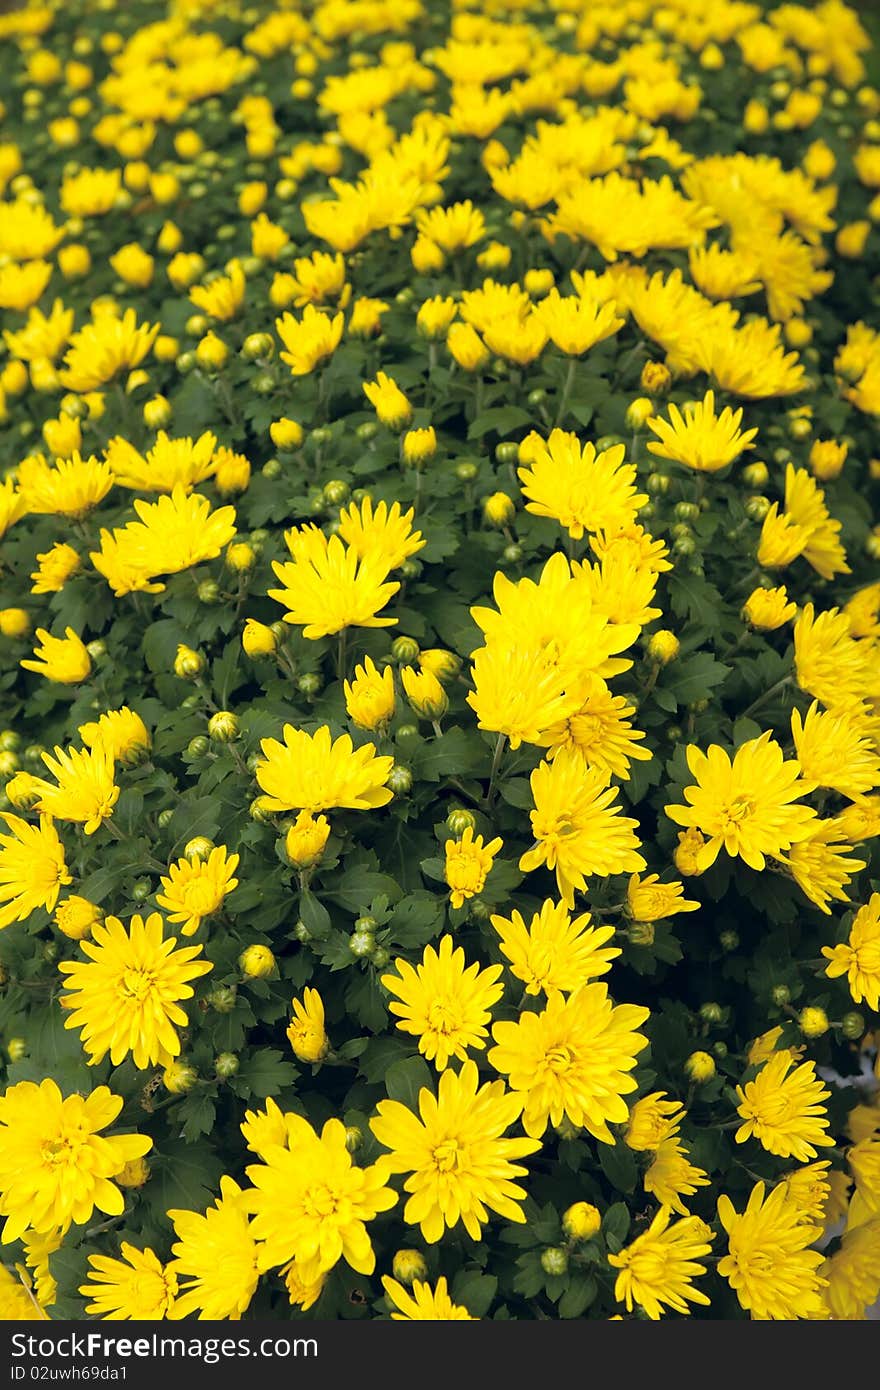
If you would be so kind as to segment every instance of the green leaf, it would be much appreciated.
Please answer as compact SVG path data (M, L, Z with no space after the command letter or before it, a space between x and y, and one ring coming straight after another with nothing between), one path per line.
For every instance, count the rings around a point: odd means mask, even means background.
M630 1227L630 1214L626 1204L619 1202L609 1207L602 1220L602 1226L606 1236L610 1235L620 1242L624 1243Z
M190 1144L181 1139L162 1141L161 1148L154 1157L150 1155L151 1179L144 1189L144 1194L157 1220L165 1226L172 1225L166 1213L171 1209L202 1211L212 1204L219 1192L219 1179L226 1166L208 1143L198 1142Z
M388 1069L385 1076L385 1086L388 1097L399 1102L418 1112L418 1096L421 1089L426 1088L433 1093L433 1078L426 1062L421 1056L410 1056L404 1060L393 1063Z
M391 940L401 946L416 949L424 946L438 934L444 919L444 907L434 894L423 891L416 891L405 898L396 906L389 922Z
M331 930L331 918L325 906L310 891L306 890L300 895L299 916L314 940L322 941L327 939Z
M661 688L675 697L679 705L687 705L709 696L713 688L722 685L732 669L717 661L707 653L698 653L692 656L681 658L670 665L663 673Z
M677 616L689 618L694 623L713 630L717 627L718 618L722 605L721 595L716 588L702 577L680 572L669 574L667 580L672 610Z
M293 1063L284 1059L282 1053L274 1049L261 1047L249 1054L243 1061L235 1078L235 1089L238 1094L264 1099L269 1096L275 1096L292 1083L298 1073Z
M360 864L346 871L327 895L337 902L345 909L356 915L360 915L367 910L373 898L383 893L390 902L396 902L402 897L402 892L396 881L389 876Z
M458 1271L453 1283L451 1293L453 1302L464 1306L476 1318L485 1318L497 1293L498 1281L494 1276L486 1275L478 1271Z
M484 761L489 762L485 746L471 734L460 728L452 728L413 751L412 769L416 778L421 781L438 781L442 776L451 775L461 777L480 765Z
M213 1127L216 1113L216 1103L213 1097L204 1093L187 1095L176 1109L176 1118L182 1121L181 1134L188 1143L192 1143L202 1135L210 1133Z
M506 405L489 409L471 423L467 436L469 440L477 440L492 432L502 435L506 435L517 429L527 427L531 422L531 415L521 407L513 405Z
M568 1287L560 1299L558 1305L558 1311L561 1318L570 1319L581 1317L584 1312L594 1301L598 1292L598 1286L594 1277L588 1274L576 1273L569 1277Z
M633 1152L624 1144L620 1142L612 1146L602 1143L598 1144L598 1155L601 1168L612 1185L619 1191L630 1193L635 1189L638 1177L638 1171Z

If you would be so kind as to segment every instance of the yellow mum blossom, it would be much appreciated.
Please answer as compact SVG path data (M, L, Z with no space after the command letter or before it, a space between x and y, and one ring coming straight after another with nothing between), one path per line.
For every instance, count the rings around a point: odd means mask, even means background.
M44 206L19 197L15 201L4 203L2 225L0 229L0 253L15 261L24 262L39 260L49 256L65 235L65 228L56 226Z
M807 835L793 845L789 851L778 855L780 863L784 865L809 899L826 914L830 912L829 901L849 901L845 888L855 874L865 867L866 862L853 856L844 830L835 819L821 820L817 819L812 824Z
M399 501L388 505L384 500L375 505L368 494L358 503L351 503L340 511L338 535L360 559L382 561L388 571L398 568L406 559L419 552L427 542L421 532L413 529L414 509L403 512Z
M36 806L40 811L58 819L83 823L85 834L92 835L111 814L121 791L115 783L114 759L111 751L101 743L87 750L54 748L54 756L44 751L42 759L57 785L41 781L41 794Z
M177 1239L170 1249L173 1257L165 1272L178 1280L178 1293L172 1312L176 1320L198 1311L200 1319L237 1321L248 1308L259 1281L258 1248L249 1219L248 1197L230 1176L220 1178L220 1197L204 1213L170 1208L167 1214L173 1225Z
M411 1291L407 1291L397 1280L383 1275L382 1284L389 1300L398 1311L391 1313L391 1320L474 1320L466 1308L453 1302L448 1291L446 1278L441 1276L433 1290L428 1283L417 1279L413 1281Z
M754 1080L736 1088L740 1103L737 1112L745 1122L736 1131L736 1142L743 1143L753 1135L767 1151L784 1158L793 1157L801 1163L817 1157L816 1145L831 1145L835 1142L827 1132L830 1117L823 1103L831 1093L816 1076L815 1065L811 1060L796 1066L790 1055L782 1051L773 1054L761 1068Z
M637 922L651 922L664 919L680 913L699 910L700 902L685 900L683 886L680 882L661 883L657 874L640 878L636 874L630 878L627 890L627 907L629 915Z
M139 289L146 289L152 281L156 261L138 243L127 243L108 261L118 276L127 284Z
M0 309L22 312L32 308L41 297L50 281L53 269L51 263L38 258L23 265L13 261L0 267Z
M796 760L787 760L769 731L740 745L732 760L719 745L711 745L707 754L692 744L687 747L687 763L696 783L683 790L687 805L668 805L665 813L679 826L698 829L708 838L696 857L700 873L713 864L723 846L731 857L740 856L753 870L764 870L767 855L775 856L806 837L817 814L812 808L794 803L807 790L800 782L800 768Z
M795 677L799 687L818 699L830 709L842 709L861 704L868 685L873 656L870 645L851 636L850 621L846 614L835 607L817 614L812 603L806 603L794 624Z
M785 585L768 589L761 587L754 589L743 605L742 616L751 626L760 631L774 631L796 616L798 606L789 600Z
M51 549L36 556L38 567L29 577L34 581L30 592L37 594L60 592L69 578L76 574L81 568L81 560L77 551L65 543L56 543Z
M32 362L43 358L53 363L69 339L74 323L74 310L66 308L60 299L55 299L49 314L44 314L39 308L31 308L25 326L16 332L4 330L3 337L11 356L23 362Z
M253 1216L251 1231L260 1244L259 1263L263 1270L295 1259L299 1280L312 1284L343 1260L358 1273L371 1274L375 1267L375 1256L366 1224L397 1203L397 1194L385 1184L390 1166L383 1160L363 1169L355 1165L347 1148L345 1126L337 1119L327 1120L319 1134L303 1116L286 1114L287 1146L267 1145L262 1154L263 1164L249 1166L246 1172L255 1189L246 1199Z
M479 895L482 891L494 860L503 843L500 837L496 837L484 845L482 835L474 835L472 828L468 825L460 839L450 839L446 841L444 876L450 888L450 900L452 908L460 908L466 900Z
M177 1278L170 1268L164 1266L151 1248L140 1250L123 1240L120 1245L121 1259L98 1255L89 1255L88 1282L79 1287L79 1292L92 1302L86 1305L86 1313L107 1320L159 1321L171 1317L178 1286Z
M285 851L290 862L299 869L309 869L320 861L330 833L330 824L322 814L316 817L308 810L301 810L294 823L287 831L285 839Z
M718 1215L728 1237L728 1253L719 1261L718 1272L734 1289L742 1307L760 1320L786 1320L823 1317L822 1291L827 1282L820 1272L823 1261L822 1253L809 1248L820 1233L820 1229L802 1220L800 1207L789 1195L783 1183L766 1194L765 1182L758 1182L752 1190L745 1211L739 1214L726 1194L718 1198Z
M491 916L492 926L498 934L501 952L508 960L511 973L525 984L525 994L530 995L573 992L582 984L609 971L613 960L621 954L621 949L609 945L615 934L614 926L595 927L591 925L590 913L585 913L573 918L565 904L546 900L527 925L522 915L514 909L509 918L498 915Z
M680 1102L667 1100L665 1091L651 1093L642 1097L631 1106L624 1141L628 1147L637 1152L656 1151L664 1141L676 1135L685 1111Z
M419 1051L441 1071L455 1058L464 1061L470 1048L484 1050L493 1006L503 994L503 984L498 983L503 966L495 965L482 970L477 962L466 966L462 948L453 949L453 938L447 934L441 937L438 951L430 945L425 947L421 962L415 967L400 957L393 962L396 973L381 976L381 985L396 998L388 1006L391 1013L398 1017L397 1028L417 1038Z
M825 968L826 975L831 978L846 976L853 1002L858 1004L864 1001L868 1007L876 1012L880 1007L880 924L880 893L873 893L867 903L859 908L851 925L846 942L832 947L822 947L822 953L829 962Z
M581 296L562 296L554 287L533 312L556 347L567 356L580 356L598 343L616 334L626 321L618 315L613 299L603 303Z
M184 857L169 867L169 873L161 879L162 893L156 895L156 903L166 910L170 923L180 923L182 936L191 936L197 931L203 919L212 915L220 909L227 895L237 887L239 881L234 877L239 861L239 854L229 854L224 846L215 846L205 860Z
M676 1136L670 1136L661 1140L656 1149L653 1160L643 1175L643 1188L663 1207L668 1207L682 1216L687 1216L688 1212L682 1198L693 1196L700 1187L709 1186L710 1180L705 1171L690 1162L688 1151Z
M301 1061L313 1064L319 1063L329 1051L329 1041L325 1029L325 1015L323 1002L317 990L307 987L304 991L302 1002L296 998L292 999L293 1019L285 1032L295 1056Z
M83 217L103 215L113 207L122 187L121 170L102 168L93 169L83 168L78 173L65 176L61 183L59 199L62 209L69 217Z
M556 873L559 894L569 908L573 907L575 891L584 891L587 876L640 871L646 868L635 833L639 822L620 815L620 807L615 804L619 789L607 785L602 774L586 767L581 759L567 750L562 750L552 763L542 762L531 775L530 782L534 806L529 816L536 844L520 858L519 867L527 873L544 864Z
M375 380L363 384L363 392L373 406L380 421L390 428L397 430L408 424L412 417L412 407L406 396L394 380L383 371L379 371Z
M53 468L40 453L21 462L18 472L19 489L26 511L30 513L67 516L77 519L83 517L103 500L112 488L114 479L108 464L91 456L84 459L77 451L68 459L58 459Z
M710 1253L713 1234L710 1228L697 1217L687 1216L672 1223L672 1208L662 1206L648 1228L617 1254L608 1254L608 1264L621 1271L615 1282L615 1298L631 1312L636 1303L651 1320L658 1320L663 1314L665 1306L682 1315L690 1314L689 1302L708 1307L711 1299L693 1286L693 1281L706 1273L706 1266L700 1263L701 1258Z
M26 1230L66 1232L72 1224L82 1225L90 1219L95 1208L109 1216L121 1216L125 1207L122 1193L112 1180L130 1161L147 1153L152 1146L151 1138L137 1134L105 1135L101 1133L119 1116L124 1101L105 1086L99 1086L86 1097L76 1094L64 1097L54 1080L47 1078L38 1084L28 1080L9 1087L0 1098L0 1215L6 1216L2 1239L6 1244L20 1237Z
M25 921L36 908L41 907L50 912L54 909L61 887L72 882L65 858L64 847L49 815L41 815L39 825L32 825L19 817L5 811L2 815L9 833L0 835L0 929L18 921Z
M638 493L636 485L636 465L624 463L625 446L620 444L598 452L592 443L581 444L577 435L555 428L545 442L536 437L533 449L529 451L528 466L518 470L528 512L557 520L575 540L582 538L585 532L616 531L633 523L638 511L648 500L647 494Z
M67 389L78 392L88 392L98 389L114 379L119 373L139 366L149 351L159 333L160 325L138 324L135 309L128 309L119 317L112 313L93 313L92 321L71 336L69 348L64 359L64 369L60 374L61 382Z
M224 322L234 319L238 313L244 301L246 286L244 273L239 262L235 261L230 267L227 274L216 278L207 285L193 287L188 294L191 302L209 316Z
M702 402L684 406L684 414L673 403L668 406L669 422L654 415L646 423L662 442L648 442L647 448L653 454L679 462L699 472L714 473L729 465L745 450L753 448L758 429L741 431L742 408L735 411L726 406L716 417L714 391L708 390Z
M395 695L393 669L388 665L381 673L368 655L360 666L356 667L353 681L344 680L343 684L346 709L353 722L360 728L370 731L386 729L395 712Z
M801 774L805 783L836 790L853 801L880 784L880 756L856 707L845 712L821 711L818 700L814 700L803 718L795 708L791 715L791 726L796 756L801 766Z
M267 797L269 809L278 811L303 810L318 812L337 806L357 810L375 809L389 803L393 794L385 785L394 763L390 756L377 757L372 742L355 749L349 735L345 734L333 741L329 727L323 725L313 735L287 724L282 729L283 743L273 739L264 739L261 743L263 758L257 765L256 776L258 784Z
M361 557L353 546L344 544L339 535L332 535L328 541L318 532L318 538L303 540L288 533L288 544L293 553L293 560L286 562L273 561L273 570L284 587L268 591L269 596L291 610L284 615L284 621L302 626L304 637L314 640L337 633L350 626L367 627L382 627L394 625L398 619L377 616L378 612L400 590L399 582L387 580L389 564L380 552Z
M195 440L190 437L172 439L161 429L152 447L143 456L125 439L118 436L111 438L105 450L105 456L115 482L121 486L142 492L172 493L178 485L188 492L213 474L217 439L213 433L206 431Z
M289 365L294 376L306 375L312 372L317 365L333 354L341 341L344 325L344 316L340 311L334 317L316 310L310 302L304 309L301 317L298 321L293 314L286 313L275 321L276 330L286 350L280 353L281 360Z
M95 721L87 722L79 727L78 733L86 747L93 748L101 744L108 749L112 758L128 766L136 765L151 748L151 737L141 717L134 711L125 706L119 709L105 712Z
M66 976L63 1006L72 1011L65 1020L65 1029L81 1029L81 1041L91 1066L100 1063L107 1054L116 1067L130 1054L136 1067L166 1066L182 1051L178 1028L187 1026L188 1019L179 1002L193 997L192 980L212 970L212 962L195 958L201 954L202 946L175 949L176 938L164 938L164 923L157 912L144 919L135 913L127 927L113 915L93 927L92 938L79 943L89 962L61 961L58 969Z
M418 1114L399 1101L381 1100L369 1128L390 1154L379 1160L384 1172L409 1174L403 1185L409 1195L403 1215L406 1223L420 1226L425 1241L433 1245L461 1222L472 1239L478 1240L491 1211L520 1225L526 1218L520 1206L527 1193L514 1179L525 1176L527 1170L513 1161L541 1148L538 1139L503 1137L522 1111L523 1097L507 1092L501 1079L480 1086L476 1064L467 1059L458 1073L447 1067L439 1079L436 1095L424 1087L418 1092Z
M83 642L71 627L66 627L64 639L53 636L44 628L36 628L37 645L34 652L35 660L21 660L20 665L25 669L31 670L48 679L64 684L78 684L87 679L92 669L90 656Z
M517 1022L497 1022L491 1031L495 1044L487 1056L492 1067L507 1075L511 1090L521 1096L524 1106L523 1125L528 1135L540 1139L548 1124L559 1125L564 1117L605 1143L614 1143L607 1123L625 1123L629 1111L623 1096L635 1090L638 1084L629 1074L637 1065L637 1054L648 1045L648 1038L636 1031L649 1017L649 1009L632 1005L612 1005L605 982L584 984L566 999L559 993L550 993L543 1013L522 1013Z

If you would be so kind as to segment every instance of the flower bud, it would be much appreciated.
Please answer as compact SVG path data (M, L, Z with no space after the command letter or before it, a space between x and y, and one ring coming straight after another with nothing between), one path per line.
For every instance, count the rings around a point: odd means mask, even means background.
M503 491L497 491L484 499L482 505L483 518L486 524L500 530L510 525L515 515L515 505L512 499Z
M587 1241L597 1234L601 1229L601 1216L599 1210L593 1205L584 1201L573 1203L562 1215L562 1229L570 1239L577 1241Z
M802 1009L798 1017L798 1022L800 1029L804 1036L811 1039L820 1037L826 1033L830 1026L826 1012L821 1008L814 1006L808 1006Z
M347 501L350 495L350 485L344 480L335 479L327 482L324 486L322 494L325 503L329 506L335 507L340 506Z
M743 481L749 488L760 488L766 485L769 480L769 471L766 464L761 461L754 461L743 468L741 475Z
M172 1094L182 1094L191 1090L198 1080L198 1073L194 1067L179 1060L171 1062L165 1069L162 1078L165 1088Z
M270 437L275 447L284 451L293 451L299 449L303 443L304 433L302 426L296 421L287 417L283 417L270 424L269 431Z
M655 937L655 928L653 922L645 922L635 921L630 923L626 930L626 936L632 945L647 947L653 945Z
M321 860L330 832L330 823L324 815L315 815L307 809L299 812L295 821L287 830L285 838L285 852L291 864L300 869L312 868Z
M441 682L453 681L458 675L461 669L461 659L454 653L445 649L427 649L418 653L418 664L421 669L429 672Z
M206 668L206 660L202 654L182 644L179 644L174 664L174 674L182 679L194 680L203 674Z
M401 665L409 665L419 657L419 645L413 638L402 636L395 639L392 644L391 653L393 660Z
M771 991L771 998L774 1004L779 1008L785 1008L791 1003L791 993L788 985L776 985Z
M278 642L272 628L254 619L248 618L242 636L242 646L246 654L252 659L273 654L277 650Z
M255 332L248 335L245 339L240 350L240 354L245 361L271 360L274 353L274 342L270 334L266 333Z
M457 808L450 811L445 822L447 827L456 839L460 839L468 828L475 831L476 819L472 812L463 808Z
M640 430L648 419L655 411L654 403L646 397L641 397L632 401L628 407L625 416L627 426L636 432Z
M866 1029L865 1017L857 1011L850 1011L845 1013L841 1021L841 1031L844 1038L851 1041L856 1041L862 1038Z
M238 738L240 730L238 718L235 714L229 711L218 711L211 716L208 726L209 737L216 742L231 742Z
M249 814L252 820L259 824L270 824L275 813L271 798L265 795L259 795L250 802L249 809Z
M360 929L356 929L349 938L349 950L354 957L359 959L371 956L375 948L375 939L372 932Z
M28 1054L28 1048L26 1040L20 1037L14 1037L9 1039L7 1046L7 1052L10 1062L16 1062L23 1059Z
M224 1052L216 1056L215 1061L215 1072L218 1078L223 1079L228 1079L236 1075L239 1069L239 1060L236 1055L230 1052Z
M305 672L297 679L297 687L300 692L310 698L312 698L320 692L323 684L320 674L316 672Z
M433 721L441 719L449 709L448 697L439 681L429 669L417 670L408 665L401 668L401 678L405 693L413 710L421 717Z
M392 1268L393 1277L404 1286L411 1286L416 1280L423 1281L427 1278L428 1272L426 1261L419 1251L407 1248L399 1250L393 1255Z
M647 645L647 654L651 660L663 666L674 660L678 655L680 648L680 642L670 630L658 630L649 637Z
M253 568L256 561L256 553L252 546L245 542L234 542L227 547L225 558L227 566L235 573L243 574L248 572Z
M269 947L261 944L255 944L246 948L240 955L238 959L238 966L244 976L253 979L263 979L271 976L276 967L275 956Z
M71 940L79 941L88 937L94 926L102 920L103 916L101 909L87 899L77 895L70 895L57 904L54 915L55 924L60 931Z
M708 1024L712 1025L720 1023L723 1017L723 1009L718 1003L710 1001L700 1006L699 1015L702 1021Z
M232 1012L236 1004L237 992L235 986L225 985L214 986L207 997L207 1002L217 1013L227 1014Z
M715 1060L710 1054L704 1051L695 1051L689 1055L684 1064L685 1073L695 1084L703 1084L709 1081L714 1077L716 1070Z
M435 455L437 446L436 435L433 425L424 428L410 429L402 437L401 449L404 462L410 466L419 469Z
M540 1259L542 1269L548 1276L557 1277L565 1275L568 1271L568 1253L563 1247L547 1247L542 1253Z
M196 836L189 840L184 849L184 857L189 860L196 860L200 862L205 862L216 847L215 843L209 838L202 836Z
M725 952L730 953L738 949L740 939L738 933L731 928L721 932L719 936L719 943Z
M143 1156L127 1161L122 1170L114 1175L113 1181L124 1189L138 1189L144 1186L151 1174L151 1170Z
M15 640L21 640L29 635L31 628L31 618L25 609L15 607L11 607L0 610L0 635Z

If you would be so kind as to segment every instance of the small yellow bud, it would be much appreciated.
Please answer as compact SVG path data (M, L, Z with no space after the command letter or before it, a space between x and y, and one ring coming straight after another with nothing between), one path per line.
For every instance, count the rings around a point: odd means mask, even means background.
M245 542L234 542L227 547L225 558L227 566L235 573L246 573L252 569L256 561L256 553L251 545Z
M276 636L270 627L253 619L248 619L242 636L242 646L246 654L252 659L273 654L276 650L278 645Z
M406 1248L397 1251L393 1256L392 1267L393 1277L402 1284L410 1286L417 1280L424 1281L427 1277L428 1271L426 1262L422 1254L417 1250Z
M808 1038L817 1038L825 1034L830 1026L826 1012L821 1008L813 1006L808 1006L802 1009L798 1017L798 1024L803 1035Z
M242 974L249 978L260 979L269 977L276 968L276 961L273 952L265 945L255 944L246 948L238 958L238 964Z
M650 659L655 662L664 666L674 660L678 655L680 648L680 642L670 630L661 629L651 635L647 644L647 652Z
M200 652L194 650L183 644L178 644L174 665L174 674L182 679L194 680L203 674L206 668L206 659Z
M515 515L515 504L508 494L502 491L497 491L484 499L482 507L484 521L489 525L497 529L502 529L510 525Z
M196 346L195 355L199 365L206 369L219 370L226 364L229 356L229 350L225 343L213 332L209 332Z
M163 1072L162 1080L165 1087L171 1094L182 1094L192 1089L198 1078L198 1074L195 1068L178 1060L170 1063Z
M12 639L23 639L29 635L31 628L31 618L25 609L14 607L0 609L0 635Z
M143 1157L138 1157L127 1162L119 1173L115 1174L113 1181L125 1189L138 1189L144 1186L151 1174L151 1169Z
M703 1084L709 1081L714 1077L716 1070L715 1060L710 1054L704 1051L695 1051L689 1055L684 1064L684 1070L688 1077L697 1084Z
M581 1201L571 1205L562 1215L562 1229L570 1239L577 1241L587 1241L597 1234L601 1228L601 1214L595 1206L585 1201Z

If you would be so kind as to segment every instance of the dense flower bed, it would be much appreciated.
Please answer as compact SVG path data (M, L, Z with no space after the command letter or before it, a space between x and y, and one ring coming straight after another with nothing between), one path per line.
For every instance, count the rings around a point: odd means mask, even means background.
M770 7L730 0L328 1L302 6L76 2L0 15L0 448L0 769L5 787L0 838L2 1317L54 1318L861 1318L880 1291L880 881L879 330L880 104L861 21L840 2Z

